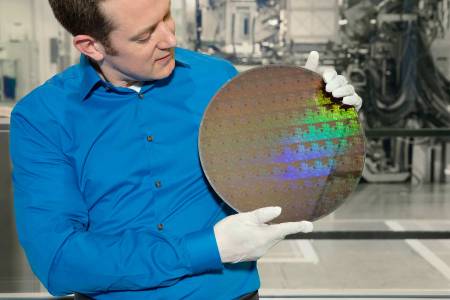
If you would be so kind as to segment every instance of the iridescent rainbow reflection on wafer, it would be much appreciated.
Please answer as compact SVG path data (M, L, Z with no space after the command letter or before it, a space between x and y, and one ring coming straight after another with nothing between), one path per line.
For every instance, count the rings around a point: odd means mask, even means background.
M320 75L299 67L283 66L269 66L252 69L241 74L230 81L217 93L209 105L202 120L199 136L199 149L200 159L206 176L212 187L223 200L237 211L248 211L261 207L277 205L283 207L283 213L275 222L306 220L315 220L328 214L336 209L354 189L362 173L365 152L363 132L354 108L343 106L324 91L324 84Z

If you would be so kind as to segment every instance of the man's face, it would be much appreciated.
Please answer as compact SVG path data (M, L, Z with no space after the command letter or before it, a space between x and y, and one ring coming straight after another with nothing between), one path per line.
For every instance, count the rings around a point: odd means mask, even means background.
M106 17L111 20L115 28L110 34L111 47L117 52L113 55L106 54L102 65L103 71L107 70L107 75L111 81L123 81L127 82L138 81L146 81L165 78L171 74L175 66L173 49L176 45L175 30L175 24L170 13L170 0L108 0L101 3L101 8Z

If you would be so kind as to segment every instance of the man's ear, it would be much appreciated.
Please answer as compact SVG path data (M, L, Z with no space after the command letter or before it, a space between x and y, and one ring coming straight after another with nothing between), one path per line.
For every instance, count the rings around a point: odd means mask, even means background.
M83 54L89 57L95 61L99 62L103 60L105 55L105 50L103 46L93 38L91 36L87 35L78 35L73 38L73 43L76 48Z

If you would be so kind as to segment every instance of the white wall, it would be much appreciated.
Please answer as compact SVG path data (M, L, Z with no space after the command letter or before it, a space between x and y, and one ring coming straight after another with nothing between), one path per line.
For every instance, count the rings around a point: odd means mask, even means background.
M30 7L33 0L0 0L0 41L4 41L8 40L10 36L13 32L14 27L17 29L22 28L23 31L28 39L32 39L32 29L32 13ZM14 23L18 23L22 24L21 26L13 26ZM42 0L39 2L47 2Z
M287 0L288 26L288 38L297 43L326 43L329 41L337 41L338 37L338 22L339 18L338 11L338 0Z
M32 0L33 4L31 8L34 17L36 21L33 27L33 30L35 34L38 45L39 80L39 82L43 82L55 74L58 70L56 63L51 64L50 55L50 39L55 38L62 37L62 33L66 31L59 25L53 14L47 0Z
M176 25L176 30L177 42L178 46L188 48L194 48L194 39L196 35L195 18L195 0L172 0L172 15L175 21Z
M54 18L47 0L0 0L0 44L9 49L8 57L12 60L18 61L17 83L17 94L18 98L23 96L57 72L57 64L50 64L50 39L60 37L64 31Z

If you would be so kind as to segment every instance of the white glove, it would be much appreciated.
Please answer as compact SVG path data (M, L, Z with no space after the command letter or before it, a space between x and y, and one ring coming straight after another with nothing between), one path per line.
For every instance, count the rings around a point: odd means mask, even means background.
M307 221L295 222L289 222L269 225L264 223L272 220L281 214L281 207L264 207L250 212L240 213L226 217L217 223L214 227L214 231L221 259L223 263L235 263L243 261L254 261L261 257L272 247L282 240L287 235L302 232L310 232L314 229L312 223Z
M347 82L347 79L342 75L337 75L337 71L328 69L323 72L323 78L326 84L326 91L332 94L334 97L339 98L343 97L342 103L348 105L354 106L357 111L359 111L362 105L362 101L361 97L357 95L353 86ZM314 72L317 72L319 63L319 53L316 51L311 51L309 55L306 63L304 67Z

